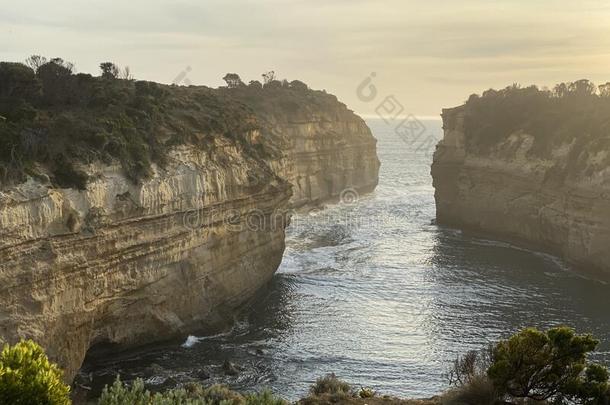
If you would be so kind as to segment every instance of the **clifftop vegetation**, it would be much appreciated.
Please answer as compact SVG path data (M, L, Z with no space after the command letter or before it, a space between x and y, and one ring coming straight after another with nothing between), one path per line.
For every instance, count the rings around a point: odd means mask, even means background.
M280 122L296 122L314 120L338 120L347 116L354 117L353 113L344 104L339 102L337 97L324 91L312 90L304 83L298 80L276 80L274 71L263 74L263 83L256 81L250 81L248 85L244 84L236 73L228 74L224 78L228 86L217 90L223 95L240 101L251 107L259 117L271 118Z
M572 83L560 83L552 89L540 89L536 86L524 87L513 85L501 90L488 90L480 96L472 95L465 104L465 131L468 150L473 153L485 154L512 134L521 131L534 137L534 143L530 152L535 157L549 157L550 150L563 144L576 143L572 149L574 160L585 159L583 152L592 153L603 150L610 150L610 82L597 87L589 80L580 80Z
M315 116L317 110L349 112L336 98L321 91L312 91L302 82L277 81L272 71L264 75L265 83L254 81L245 86L237 74L227 74L228 88L213 89L202 86L187 87L134 80L128 68L122 69L110 62L100 63L101 76L74 72L74 65L59 58L49 59L34 55L25 63L0 62L0 187L24 181L26 175L44 177L48 174L53 185L61 187L85 188L88 179L80 164L120 162L125 174L135 183L150 175L152 161L162 167L166 164L168 151L175 145L189 143L213 154L216 137L228 139L253 156L264 157L281 152L265 142L252 145L246 134L258 128L265 137L269 134L268 118L279 119L281 112L303 118Z

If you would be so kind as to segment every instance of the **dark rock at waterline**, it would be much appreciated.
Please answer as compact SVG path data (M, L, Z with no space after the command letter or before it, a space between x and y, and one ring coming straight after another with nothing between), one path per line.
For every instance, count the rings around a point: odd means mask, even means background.
M154 375L158 375L163 373L164 369L163 367L156 363L152 363L151 365L146 368L147 372Z
M239 375L240 370L238 366L237 366L233 363L227 360L223 363L223 370L226 375L231 376L235 376Z
M211 376L208 370L204 369L205 368L201 368L196 370L195 369L194 375L197 379L202 380L206 380L210 378Z

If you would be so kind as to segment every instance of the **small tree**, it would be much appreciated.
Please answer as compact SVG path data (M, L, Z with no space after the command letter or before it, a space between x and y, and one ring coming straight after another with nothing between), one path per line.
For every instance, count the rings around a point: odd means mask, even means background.
M575 96L586 97L595 94L596 88L594 84L590 81L586 79L581 79L568 85L568 89L570 94Z
M470 384L478 378L486 377L489 368L493 361L493 346L489 346L486 350L471 350L462 356L458 356L449 370L448 375L449 385L460 387Z
M606 98L610 98L610 82L609 82L599 86L599 90L600 96Z
M235 73L227 73L223 78L229 88L236 88L244 85L239 75Z
M66 405L70 404L69 392L70 388L62 382L62 373L58 366L49 361L42 348L31 340L20 342L13 346L5 345L0 356L0 404L27 405L31 404L54 405Z
M554 86L553 92L554 96L559 97L557 98L562 98L568 95L569 93L568 85L565 83L561 83Z
M275 80L275 73L274 71L270 71L262 74L263 80L263 84L266 85L270 83Z
M54 58L47 63L38 68L37 75L42 82L43 92L43 98L44 102L50 105L62 105L68 101L72 92L72 78L73 64L66 62L60 58Z
M119 67L115 64L111 62L104 62L100 64L100 68L102 72L102 78L109 79L114 79L119 77L120 71Z
M120 78L126 80L133 80L133 76L131 73L130 68L129 66L125 66L121 71L120 74Z
M20 63L8 62L0 62L0 103L4 104L7 100L9 104L19 102L23 100L30 101L39 96L40 92L40 84L35 75L32 69Z
M493 352L493 362L487 374L499 390L513 397L528 398L538 401L554 400L561 401L572 398L582 400L593 397L597 400L607 389L608 374L603 367L587 362L586 355L597 347L598 341L589 335L576 335L573 329L561 327L543 332L532 328L528 328L497 344Z
M308 86L304 82L297 80L292 80L294 81L290 82L290 87L296 90L303 91L304 91L308 90Z
M260 81L255 80L251 80L249 83L249 87L255 88L258 89L262 89L262 85Z
M32 55L25 60L25 64L29 67L35 72L37 72L40 67L48 62L47 58L39 55Z

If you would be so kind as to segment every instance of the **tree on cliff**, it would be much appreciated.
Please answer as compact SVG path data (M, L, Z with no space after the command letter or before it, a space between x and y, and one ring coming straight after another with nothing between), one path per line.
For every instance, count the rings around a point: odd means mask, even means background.
M118 78L120 71L119 67L114 63L112 62L104 62L100 64L100 68L102 72L102 77L106 79L111 79Z
M72 74L74 66L71 62L67 62L60 58L53 58L47 63L40 66L37 71L37 75L42 83L43 93L43 101L48 105L58 105L65 104L69 99L72 92Z
M223 78L229 88L235 88L239 87L244 86L244 84L239 75L235 73L227 73Z
M599 86L599 91L600 97L609 98L610 98L610 82L609 82Z
M134 80L134 78L132 74L129 66L125 66L120 72L120 78L126 80Z
M303 91L305 91L309 89L309 87L303 82L298 80L294 80L290 82L290 87L296 90Z
M568 85L569 93L572 95L583 97L586 97L594 95L596 91L595 85L590 81L586 79L581 79Z
M567 96L569 92L568 85L565 83L562 83L558 84L554 87L553 92L554 96L560 98Z
M47 58L39 55L32 55L25 60L25 64L29 67L35 72L37 72L40 67L48 62Z
M257 89L262 89L262 83L259 81L255 80L251 80L249 83L249 87Z
M274 81L275 79L275 73L274 71L270 71L262 74L263 80L263 84L266 85Z

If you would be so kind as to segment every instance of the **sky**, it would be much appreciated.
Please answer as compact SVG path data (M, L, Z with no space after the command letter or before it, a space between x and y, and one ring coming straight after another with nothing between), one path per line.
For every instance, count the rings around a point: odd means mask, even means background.
M610 81L610 3L606 0L205 0L160 1L156 0L105 1L91 0L17 1L0 0L0 61L22 61L31 54L61 57L74 63L77 71L98 74L99 62L110 61L129 67L135 78L165 83L200 84L215 87L223 85L222 78L226 72L237 72L244 81L260 80L263 72L274 70L278 78L299 79L316 89L324 89L336 95L352 109L366 116L374 115L389 96L404 113L422 116L438 116L442 109L462 104L470 94L513 84L551 86L559 82L587 78L599 84Z

